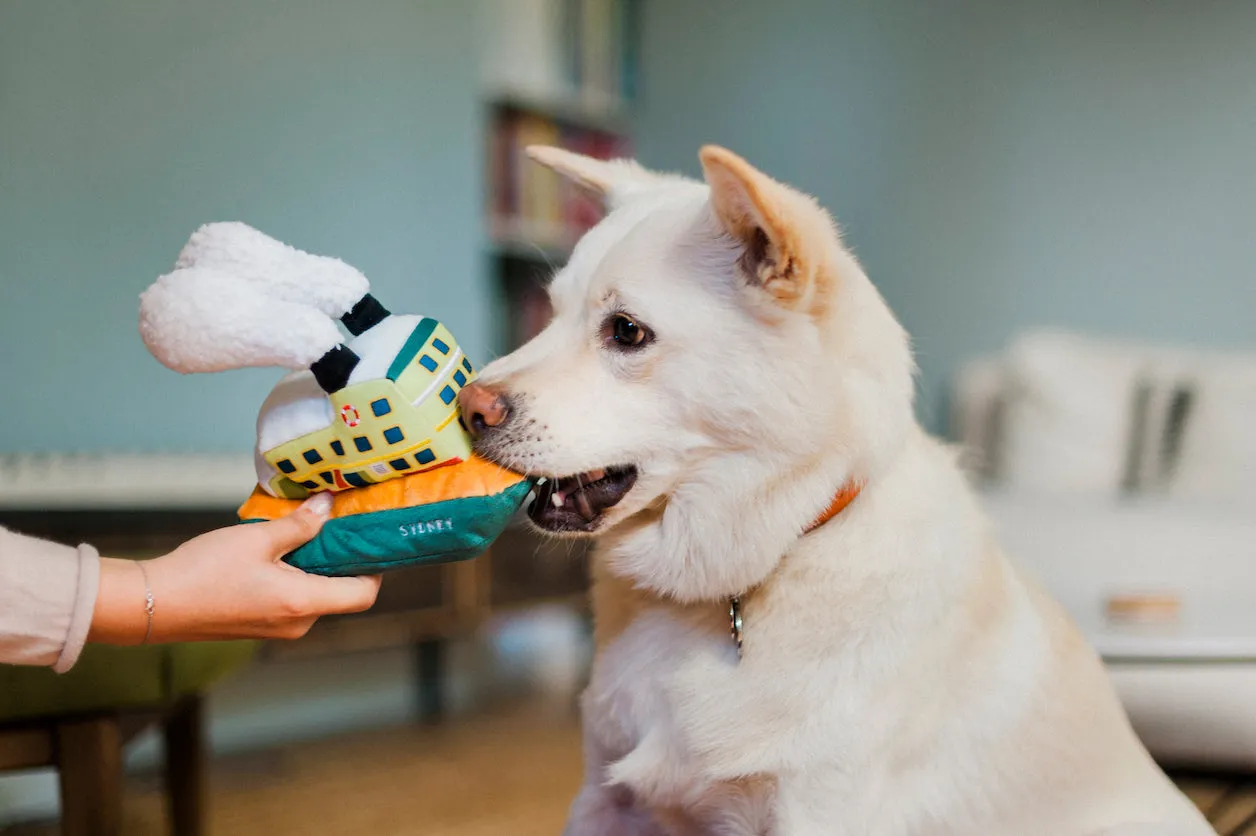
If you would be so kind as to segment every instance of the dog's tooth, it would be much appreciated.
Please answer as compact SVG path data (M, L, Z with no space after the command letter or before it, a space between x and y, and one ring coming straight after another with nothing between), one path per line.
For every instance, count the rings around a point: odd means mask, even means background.
M564 505L564 496L561 491L556 491L552 494L551 501L555 508L562 508Z
M591 521L595 515L588 499L583 490L579 490L573 495L579 511L586 521Z

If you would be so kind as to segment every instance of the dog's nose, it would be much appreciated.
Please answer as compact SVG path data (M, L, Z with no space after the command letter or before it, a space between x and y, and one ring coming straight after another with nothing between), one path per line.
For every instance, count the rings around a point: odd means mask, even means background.
M491 428L498 427L506 421L510 413L509 405L498 391L477 382L473 382L462 389L458 397L464 425L473 438L478 438Z

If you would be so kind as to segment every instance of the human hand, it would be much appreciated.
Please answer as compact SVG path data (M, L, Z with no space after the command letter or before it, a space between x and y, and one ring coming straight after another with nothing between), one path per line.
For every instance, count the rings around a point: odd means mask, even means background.
M151 638L152 643L253 638L297 638L305 634L320 615L366 611L374 602L382 579L378 576L332 578L308 574L281 561L284 555L314 537L330 514L331 495L320 492L290 515L272 521L237 525L215 530L189 540L167 555L142 563L154 601ZM145 577L134 561L102 558L99 590L88 641L122 645L142 643L149 627L145 609Z

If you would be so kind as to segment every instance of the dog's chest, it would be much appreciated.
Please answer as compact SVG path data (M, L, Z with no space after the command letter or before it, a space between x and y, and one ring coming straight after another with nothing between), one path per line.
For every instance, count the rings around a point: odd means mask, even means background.
M713 604L706 608L679 614L663 608L641 610L616 637L600 648L584 705L586 734L593 735L607 765L608 778L631 789L636 797L651 807L673 811L709 809L727 823L730 816L751 826L743 832L764 832L771 789L765 780L724 781L715 777L702 758L691 750L686 718L693 716L696 700L708 701L713 694L694 692L692 674L699 665L736 666L736 649L729 631L728 612ZM712 808L704 801L718 797L720 803ZM735 723L729 726L728 735L739 734Z
M678 612L664 607L645 608L635 614L616 635L598 649L591 692L614 707L614 717L625 732L641 736L650 730L639 726L662 714L669 715L685 697L674 688L679 675L700 661L707 662L714 658L728 665L736 665L736 647L730 632L728 611L714 604Z

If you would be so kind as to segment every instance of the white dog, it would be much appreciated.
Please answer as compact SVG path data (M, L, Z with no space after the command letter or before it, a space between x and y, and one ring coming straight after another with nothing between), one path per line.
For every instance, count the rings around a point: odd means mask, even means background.
M609 215L583 238L551 286L554 322L528 345L488 366L462 401L479 452L511 468L548 477L529 513L545 532L598 538L592 571L597 650L593 678L584 698L586 780L570 812L568 834L912 834L1085 836L1099 833L1202 834L1214 831L1157 767L1134 734L1097 658L1059 607L1005 560L950 450L925 435L913 418L913 364L907 336L819 206L721 148L702 149L704 183L544 147L532 156L604 197Z

